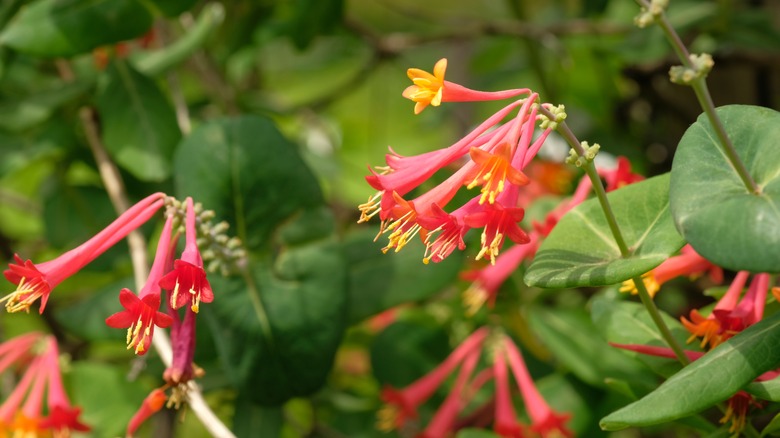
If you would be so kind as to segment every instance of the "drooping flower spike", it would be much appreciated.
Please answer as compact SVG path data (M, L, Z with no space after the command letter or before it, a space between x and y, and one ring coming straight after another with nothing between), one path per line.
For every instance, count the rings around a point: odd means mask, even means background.
M407 70L407 74L414 84L406 88L401 95L415 102L414 112L419 115L428 105L438 106L443 102L458 102L500 100L530 93L529 89L520 89L491 92L472 90L444 79L447 66L447 58L442 58L434 64L433 74L417 68L411 68Z
M161 291L159 283L165 272L167 261L172 250L171 238L174 216L169 216L165 223L158 242L155 257L146 282L137 296L131 291L125 288L120 291L119 298L121 305L126 309L108 317L105 322L109 326L115 328L127 328L127 335L126 340L128 349L134 349L136 354L143 355L148 351L152 341L155 326L162 328L170 326L173 321L169 315L159 311L161 300Z
M17 285L17 289L0 300L9 312L27 311L34 302L40 299L40 314L44 311L47 301L52 290L63 281L74 274L151 218L163 204L165 195L161 193L155 193L140 201L121 215L105 229L81 245L50 261L36 264L29 260L24 260L17 255L14 256L14 261L4 273L7 280Z
M174 260L174 270L170 272L160 279L159 286L170 292L170 303L173 308L177 309L189 303L193 312L198 313L200 302L209 303L213 301L213 293L205 271L203 267L203 262L197 245L196 224L196 218L192 198L188 197L186 203L185 234L186 238L185 247L180 259Z

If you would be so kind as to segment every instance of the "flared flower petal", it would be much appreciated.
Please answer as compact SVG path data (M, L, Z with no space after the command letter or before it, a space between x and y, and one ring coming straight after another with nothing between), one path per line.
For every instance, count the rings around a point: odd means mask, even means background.
M127 328L127 349L134 349L136 354L142 355L147 352L151 344L155 326L162 328L170 326L173 321L170 316L159 311L161 300L160 296L151 294L146 296L141 299L127 288L120 290L120 301L125 310L109 316L105 321L108 326L115 328Z

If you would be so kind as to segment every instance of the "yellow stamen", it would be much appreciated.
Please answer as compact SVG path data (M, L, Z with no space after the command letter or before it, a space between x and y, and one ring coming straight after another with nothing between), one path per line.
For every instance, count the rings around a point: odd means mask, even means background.
M387 433L395 429L399 411L397 406L389 404L382 406L377 413L377 419L376 428L381 431Z
M200 295L196 290L192 289L191 288L189 292L192 296L193 294L192 301L191 310L195 313L199 313Z
M652 271L646 273L641 276L645 287L647 290L651 298L660 290L660 285ZM633 295L639 294L634 281L630 279L623 282L619 290L621 292L625 293L629 292Z
M462 293L462 300L465 307L466 308L465 313L468 317L471 317L479 311L487 300L489 296L488 292L483 288L475 283L474 283Z
M482 231L481 240L482 248L474 259L479 260L487 254L492 266L495 265L495 258L499 255L500 249L500 245L503 241L504 233L497 233L488 245L486 241L487 239L486 232Z
M6 310L10 313L14 313L23 310L29 313L30 306L37 300L43 296L40 282L33 282L27 283L26 278L22 278L15 291L0 299L0 303L5 302Z
M381 198L382 192L378 192L370 197L367 202L359 205L358 208L361 213L361 215L357 223L361 223L366 222L381 211Z

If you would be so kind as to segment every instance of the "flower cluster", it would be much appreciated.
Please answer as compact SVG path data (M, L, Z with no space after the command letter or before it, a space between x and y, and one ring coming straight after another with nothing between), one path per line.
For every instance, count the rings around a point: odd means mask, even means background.
M476 258L485 258L494 264L506 239L519 244L530 243L529 235L518 226L524 215L524 209L519 206L521 187L530 184L524 171L542 146L554 127L548 126L534 139L537 123L546 119L539 114L538 95L527 89L487 92L472 90L445 80L446 59L436 63L433 75L417 69L409 69L408 74L414 83L402 93L416 103L414 112L419 113L428 105L437 106L442 102L495 100L524 96L501 109L460 140L448 147L413 156L402 156L392 151L386 158L387 165L365 178L378 192L358 208L361 212L360 223L378 215L382 223L379 235L388 233L389 243L382 249L398 251L419 233L426 245L425 262L439 262L456 250L465 248L464 236L472 228L482 229L481 246ZM441 169L458 164L458 170L436 187L412 199L403 198ZM464 204L449 211L444 210L462 186L470 189L480 186L480 194ZM512 114L511 120L503 121Z
M748 327L760 321L763 317L768 295L771 289L774 295L778 289L771 287L771 275L766 273L754 274L745 292L745 287L751 275L748 271L740 271L735 276L724 295L720 298L706 317L700 309L692 309L687 317L681 317L682 324L691 334L687 343L700 339L700 348L705 349L713 349ZM723 275L722 270L699 255L687 245L679 256L672 257L644 276L643 280L651 293L655 293L665 281L681 276L699 275L708 271L714 283L722 283ZM732 396L728 401L728 406L721 423L731 422L729 432L738 435L746 425L746 417L751 407L760 407L759 403L748 393L741 391ZM670 348L646 345L626 344L611 344L616 347L650 355L671 358L676 357ZM771 380L777 377L780 370L766 372L758 377L757 381ZM703 356L703 352L686 350L685 354L691 362ZM630 285L627 281L621 290L628 290Z
M382 397L386 405L379 413L379 429L386 430L404 427L410 420L418 418L418 408L428 401L458 367L457 376L445 399L422 432L417 436L424 437L444 437L455 431L459 413L465 409L474 395L487 383L492 380L495 388L493 400L484 406L492 409L493 430L503 437L520 437L529 432L542 437L555 436L573 436L566 426L569 415L558 413L551 409L537 389L530 375L520 352L512 340L502 333L490 334L486 328L481 328L470 335L436 368L403 389L384 388ZM517 418L511 397L510 371L514 379L531 422L530 426L523 423ZM475 374L479 359L484 351L492 365Z
M170 328L173 353L172 363L164 373L165 387L152 393L128 427L128 436L132 434L145 418L162 407L160 399L178 407L185 400L189 381L202 375L203 371L193 363L195 344L196 317L202 303L211 303L214 297L198 244L199 231L206 237L202 240L209 242L213 268L225 270L228 265L239 265L245 255L238 240L224 235L226 224L211 225L212 212L205 212L188 197L183 204L161 193L155 193L134 205L103 230L81 245L50 261L37 264L16 255L14 261L4 273L6 278L17 286L16 290L0 300L9 312L27 311L39 299L42 314L54 288L79 271L129 234L150 220L164 205L168 204L167 217L158 241L153 263L145 283L137 294L126 288L119 291L119 301L123 309L105 319L109 327L127 329L127 348L142 356L151 348L155 328ZM29 364L28 373L31 377L22 380L31 389L22 411L25 415L39 412L40 401L35 401L32 394L42 394L46 380L34 373L45 373L36 369L53 368L52 359L36 359ZM27 390L21 389L16 402L6 401L3 420L10 425L12 415ZM185 244L180 256L176 258L180 232L178 222L184 224ZM50 378L49 394L62 399L65 394L57 391L55 377ZM159 310L163 299L166 303L166 311ZM173 390L170 398L164 394L167 389ZM0 359L0 371L7 365ZM56 343L50 349L56 349Z
M23 368L24 372L13 390L0 407L0 436L11 436L32 437L52 435L56 437L68 437L72 431L86 432L91 429L79 419L81 409L71 405L62 382L58 347L55 337L32 332L17 337L0 344L0 374L13 368Z

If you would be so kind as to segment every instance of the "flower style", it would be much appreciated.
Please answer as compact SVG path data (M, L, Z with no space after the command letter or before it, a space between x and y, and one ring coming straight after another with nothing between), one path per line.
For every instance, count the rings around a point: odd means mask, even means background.
M681 276L695 276L700 275L705 272L709 273L712 280L717 283L721 283L723 274L720 267L714 265L706 259L700 256L689 244L681 249L681 255L674 256L666 260L660 265L649 272L642 275L643 283L652 298L660 289L661 285L668 281ZM634 295L638 293L633 280L627 280L621 285L620 292L629 292Z
M40 298L41 303L39 312L43 313L51 291L60 283L80 270L134 230L150 219L163 204L164 194L156 193L142 200L129 209L102 231L81 245L63 254L51 261L35 264L29 260L24 260L17 255L14 256L14 261L4 273L7 280L17 285L17 290L2 298L0 302L5 302L5 306L8 312L29 311L30 306Z
M417 408L429 399L452 371L470 355L479 348L487 335L487 329L479 329L465 340L435 369L403 389L397 390L391 387L385 387L382 391L382 399L386 404L378 413L378 429L386 431L402 427L408 419L417 418Z
M416 68L407 69L407 74L414 84L406 88L401 95L415 102L414 112L419 115L428 105L438 106L443 102L455 102L478 101L497 100L509 98L529 93L529 89L520 89L491 92L472 90L444 79L447 66L447 58L442 58L434 64L433 74Z
M172 292L170 298L170 303L173 308L178 309L189 302L193 312L197 313L201 302L209 303L213 301L213 293L205 272L201 256L197 245L196 234L196 220L192 198L188 197L186 201L187 208L185 224L186 244L180 259L174 261L174 270L162 277L159 282L159 287Z

